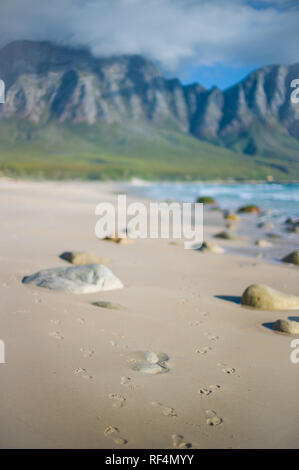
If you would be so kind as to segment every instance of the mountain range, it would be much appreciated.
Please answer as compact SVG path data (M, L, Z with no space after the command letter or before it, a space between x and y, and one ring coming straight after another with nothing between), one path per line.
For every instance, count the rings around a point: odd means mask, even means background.
M225 91L215 87L209 90L198 84L183 85L178 79L165 79L156 65L143 57L135 55L131 56L95 57L88 49L68 47L47 42L27 41L15 41L0 49L0 78L4 81L6 89L6 102L0 105L0 172L9 174L56 177L107 178L126 178L134 175L149 178L201 179L214 178L256 179L299 180L299 105L291 102L291 81L299 77L299 64L266 66L253 72L243 80Z

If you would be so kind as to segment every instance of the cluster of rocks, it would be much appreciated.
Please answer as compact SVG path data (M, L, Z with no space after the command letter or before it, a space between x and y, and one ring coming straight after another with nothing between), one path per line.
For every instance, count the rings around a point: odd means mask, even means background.
M241 305L263 310L282 310L299 309L299 297L281 292L265 285L256 284L248 287L244 292L241 299ZM273 326L275 331L291 335L299 335L299 321L296 321L288 319L278 319Z

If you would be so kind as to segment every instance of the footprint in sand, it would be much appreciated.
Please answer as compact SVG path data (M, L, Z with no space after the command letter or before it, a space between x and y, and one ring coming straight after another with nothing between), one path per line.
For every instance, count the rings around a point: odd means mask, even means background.
M198 354L206 354L213 349L210 347L205 347L201 349L197 349L194 351Z
M132 381L132 378L127 376L123 376L122 378L121 376L121 382L120 380L121 385L122 385L130 389L130 390L134 390L136 388L136 384Z
M125 397L120 394L114 393L110 393L108 397L109 397L109 399L113 400L113 405L111 405L115 408L121 408L124 406L126 399L126 397Z
M227 375L234 374L236 371L236 369L232 367L227 366L227 364L218 363L217 365L221 367L223 367L223 369L222 369L224 373L229 374Z
M104 431L105 438L106 437L112 439L115 444L119 445L123 445L127 444L128 441L122 437L120 436L120 432L118 428L112 426L108 426Z
M183 449L187 449L192 447L192 444L184 441L184 437L181 435L177 434L174 434L171 436L172 440L174 449L175 448Z
M125 345L120 344L117 342L113 340L110 340L110 345L113 347L120 349L128 349L128 345L124 344Z
M87 380L92 380L93 378L92 376L88 374L87 370L82 368L77 368L74 370L74 374L83 378Z
M209 316L209 312L204 311L200 311L199 314L205 317L208 316Z
M165 363L170 359L165 353L158 352L158 353L150 351L137 351L131 353L128 361L131 369L135 371L141 372L145 374L154 375L162 373L165 373L169 371Z
M222 417L221 419L214 410L206 410L206 415L207 419L206 421L209 426L217 426L223 423Z
M214 392L218 390L221 390L221 386L219 385L212 385L205 387L198 390L198 393L202 396L208 396L212 394Z
M49 335L50 336L58 340L63 340L64 338L61 334L60 332L56 331L52 332L50 332Z
M81 324L85 324L86 322L84 318L77 318L77 322Z
M201 324L203 323L201 322L197 320L198 321L190 321L189 324L190 327L196 327L200 325Z
M61 323L60 320L56 319L51 319L50 322L51 324L58 325Z
M214 335L207 333L206 334L207 338L211 341L214 342L218 340L219 338L219 336Z
M94 352L94 350L92 350L86 349L82 347L81 349L80 347L80 352L81 352L84 358L89 358L93 356Z
M236 370L235 369L230 367L227 367L223 369L223 373L224 372L227 374L234 374Z
M165 406L161 403L157 402L151 402L152 406L156 407L160 407L162 408L162 412L164 416L171 417L177 417L177 414L174 408Z

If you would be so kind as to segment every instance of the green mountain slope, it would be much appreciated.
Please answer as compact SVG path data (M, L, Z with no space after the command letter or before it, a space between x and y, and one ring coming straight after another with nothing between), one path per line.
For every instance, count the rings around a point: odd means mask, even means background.
M145 123L128 122L124 125L103 123L94 125L67 123L59 123L53 120L49 123L42 125L34 125L24 120L12 120L8 119L1 122L0 131L0 171L5 174L24 176L59 178L86 178L90 179L127 178L134 176L152 179L190 179L235 178L240 180L255 179L265 179L269 174L280 180L295 179L295 175L299 176L299 159L291 158L284 164L275 156L246 155L242 153L247 140L232 143L233 151L201 141L179 130L170 124L159 127Z
M298 178L299 146L299 141L288 134L286 131L276 124L271 125L267 124L263 124L257 121L251 124L247 130L240 134L232 134L223 140L227 147L235 151L247 154L249 158L254 158L258 164L260 155L263 159L270 167L278 169L293 178Z

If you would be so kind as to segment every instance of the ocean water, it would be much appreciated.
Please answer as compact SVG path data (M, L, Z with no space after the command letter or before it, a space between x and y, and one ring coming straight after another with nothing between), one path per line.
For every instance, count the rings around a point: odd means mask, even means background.
M155 200L195 201L198 196L211 196L215 198L222 209L234 210L245 204L256 204L260 206L262 210L271 210L273 215L279 217L299 217L299 183L279 184L267 184L263 183L259 184L211 183L179 183L175 182L151 183L136 181L133 185L134 189L133 191L145 197Z
M152 183L136 180L129 185L128 194L147 198L153 200L194 202L198 196L212 196L221 208L233 211L246 204L257 204L264 211L261 216L254 215L242 217L242 223L238 226L237 234L248 239L248 244L244 247L237 243L234 247L225 247L227 252L254 257L262 254L263 258L276 262L299 247L299 236L286 230L285 220L290 217L299 218L299 183L282 184L262 183L258 184L214 183L178 183L174 182ZM255 240L263 238L270 240L272 244L272 248L262 249L255 245ZM258 227L260 222L270 222L273 226L273 230L264 230ZM275 239L268 237L275 234Z

